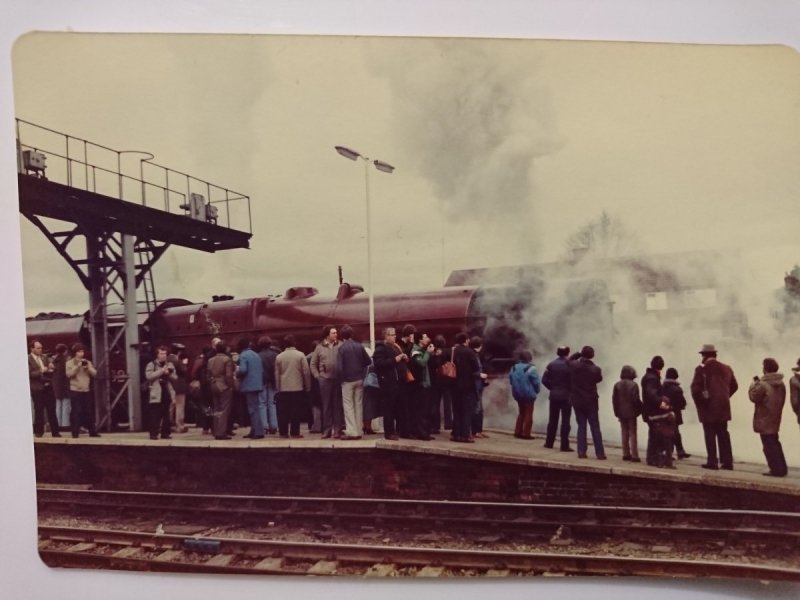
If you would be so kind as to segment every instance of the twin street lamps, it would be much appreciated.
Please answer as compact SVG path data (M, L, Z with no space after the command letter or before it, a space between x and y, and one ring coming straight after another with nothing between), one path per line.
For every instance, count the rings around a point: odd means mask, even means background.
M367 286L369 302L369 320L370 342L371 351L374 352L375 348L375 325L374 296L372 284L372 256L371 233L371 210L369 180L369 164L371 161L377 170L387 173L392 173L394 168L391 164L378 160L372 160L356 151L343 146L335 146L336 151L344 157L354 161L361 159L364 163L366 202L366 226L367 248Z

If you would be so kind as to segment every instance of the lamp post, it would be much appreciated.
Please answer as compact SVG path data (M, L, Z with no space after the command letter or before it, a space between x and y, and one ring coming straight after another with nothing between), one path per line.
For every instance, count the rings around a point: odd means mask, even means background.
M141 409L139 355L138 303L137 302L135 254L135 240L133 235L122 233L122 256L124 276L125 349L126 367L128 378L127 392L128 396L128 413L131 432L141 430L143 420ZM117 151L119 184L119 199L123 201L123 175L121 167L121 154L139 154L148 156L140 159L140 178L142 194L141 204L145 205L145 185L143 175L143 162L154 159L154 154L146 151L132 150Z
M121 154L138 154L149 155L146 157L140 159L139 179L141 184L142 193L141 204L145 206L145 184L143 174L143 163L154 159L155 157L151 152L138 150L122 150L117 152L118 181L119 191L119 199L123 200L123 176L121 168Z
M374 352L375 348L375 323L374 296L372 284L372 256L371 233L371 209L369 179L369 167L370 159L356 151L343 146L335 146L335 150L341 155L351 160L355 161L359 159L363 160L365 177L366 213L367 260L367 284L369 308L369 330L371 351ZM387 173L392 173L394 168L391 164L378 160L371 161L377 170Z

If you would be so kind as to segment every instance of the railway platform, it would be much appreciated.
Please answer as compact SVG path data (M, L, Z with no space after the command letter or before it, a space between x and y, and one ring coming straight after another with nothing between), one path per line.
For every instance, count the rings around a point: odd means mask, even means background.
M146 432L105 433L101 438L35 437L37 480L41 483L82 483L117 489L168 487L201 490L215 482L225 489L273 493L289 486L297 493L305 478L312 493L321 484L335 494L359 490L367 496L385 495L522 500L642 504L650 501L667 505L719 506L744 504L756 509L761 502L796 511L800 497L800 469L794 467L785 478L766 477L764 464L736 462L733 471L702 469L703 455L677 461L675 470L622 461L620 447L606 443L607 460L595 459L590 446L588 459L579 459L576 453L544 448L541 435L532 440L515 439L507 430L487 429L489 437L469 444L451 442L446 431L432 441L386 440L379 433L356 440L320 439L319 434L306 433L300 439L269 436L261 440L245 439L241 428L232 440L215 440L197 427L190 430L166 440L150 440ZM243 487L237 476L249 483Z

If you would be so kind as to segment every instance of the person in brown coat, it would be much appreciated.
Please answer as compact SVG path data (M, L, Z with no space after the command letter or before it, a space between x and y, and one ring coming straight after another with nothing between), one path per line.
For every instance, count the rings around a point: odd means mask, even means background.
M212 431L216 440L227 440L232 438L228 433L228 421L232 403L232 397L234 389L234 364L230 356L226 354L226 345L220 341L215 346L216 354L207 360L206 374L212 397Z
M690 388L692 397L696 405L699 419L703 426L708 461L701 467L714 470L721 468L733 471L733 461L730 437L726 423L731 420L730 398L738 389L738 384L731 367L717 360L717 352L714 344L705 344L701 350L701 364L696 367ZM719 462L717 450L719 448Z
M620 420L623 461L642 462L638 454L637 423L638 417L642 412L642 402L640 396L639 387L635 380L637 376L635 369L631 366L626 365L621 368L620 380L615 384L612 394L612 404L615 416Z
M778 435L786 394L786 387L783 381L783 374L778 373L779 365L773 358L764 358L763 363L763 376L760 378L756 376L749 389L749 397L755 406L753 422L753 428L755 432L760 434L763 450L769 469L764 476L785 477L788 471L786 462Z

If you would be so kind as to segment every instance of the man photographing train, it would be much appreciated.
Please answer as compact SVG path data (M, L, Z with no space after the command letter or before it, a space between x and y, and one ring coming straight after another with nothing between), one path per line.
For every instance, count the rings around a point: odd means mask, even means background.
M162 345L158 347L155 360L148 363L145 372L145 379L149 386L149 415L150 425L149 429L150 439L158 439L159 428L163 439L171 439L170 405L174 402L175 393L172 383L178 379L174 366L167 361L168 348Z

